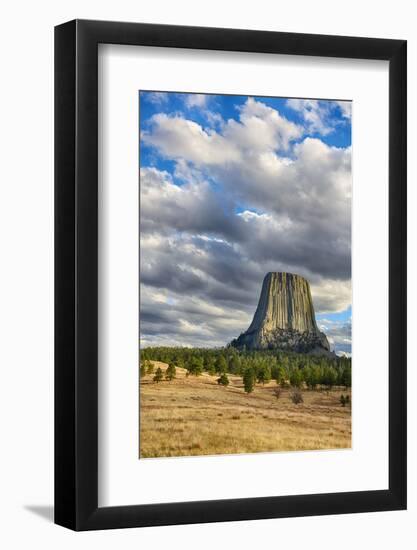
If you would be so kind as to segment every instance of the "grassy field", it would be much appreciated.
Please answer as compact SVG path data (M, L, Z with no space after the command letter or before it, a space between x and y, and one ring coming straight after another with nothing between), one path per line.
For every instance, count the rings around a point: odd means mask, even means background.
M192 376L186 377L186 370L177 368L177 378L171 381L152 382L153 375L146 375L140 382L140 458L178 456L204 455L345 448L351 448L351 406L341 407L339 395L348 393L342 389L334 389L330 392L302 390L304 402L296 405L291 402L289 389L283 389L278 400L273 393L277 386L275 380L262 386L257 384L253 393L245 394L241 377L229 375L230 384L227 388L217 384L217 376L211 376L205 373L198 377ZM168 365L152 360L155 368L160 367L164 371Z

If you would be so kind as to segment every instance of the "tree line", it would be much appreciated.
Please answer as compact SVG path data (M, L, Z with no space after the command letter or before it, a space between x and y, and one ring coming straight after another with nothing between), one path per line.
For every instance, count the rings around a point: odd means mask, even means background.
M218 383L225 386L229 385L228 374L242 376L245 391L251 394L256 384L264 384L274 379L280 387L307 388L312 390L323 387L330 389L335 386L351 387L351 359L346 357L333 357L306 355L275 350L263 350L241 351L231 348L216 349L165 347L150 347L140 350L141 369L140 375L153 374L153 365L149 361L160 361L169 365L164 375L160 367L154 374L153 378L155 382L163 381L164 377L169 381L176 377L176 367L185 368L188 375L198 376L205 372L213 376L218 375Z

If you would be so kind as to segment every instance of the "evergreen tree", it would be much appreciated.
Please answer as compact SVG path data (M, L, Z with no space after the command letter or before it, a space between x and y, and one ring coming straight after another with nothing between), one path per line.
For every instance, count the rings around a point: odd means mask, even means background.
M141 362L140 365L140 378L143 378L145 376L146 372L145 366L144 362Z
M349 366L344 366L343 371L342 369L341 374L340 381L341 385L345 386L346 389L351 387L351 367Z
M253 369L249 368L247 369L246 369L243 375L243 379L244 389L246 393L252 393L254 389L255 377Z
M158 383L163 380L163 372L161 368L159 367L158 367L153 378L153 380L157 383Z
M258 382L263 384L263 385L271 379L271 374L269 369L267 366L263 366L261 367L260 367L257 373L257 380Z
M174 364L172 363L170 363L165 373L165 378L169 381L173 380L176 376L176 368Z
M188 367L189 374L191 374L197 376L201 375L203 371L203 365L201 359L197 357L196 357L191 360L191 362Z
M154 371L154 365L149 361L147 361L146 370L147 374L152 374Z
M296 388L300 388L302 385L303 380L302 371L297 367L295 367L291 370L290 375L290 385Z
M227 363L225 358L223 355L219 355L216 362L216 371L221 374L222 373L227 373L228 368L227 367Z
M235 374L239 374L240 370L240 363L239 356L235 355L234 355L230 358L228 371L231 373Z
M287 384L288 375L286 369L281 365L276 368L274 379L276 380L276 383L282 387L285 387Z

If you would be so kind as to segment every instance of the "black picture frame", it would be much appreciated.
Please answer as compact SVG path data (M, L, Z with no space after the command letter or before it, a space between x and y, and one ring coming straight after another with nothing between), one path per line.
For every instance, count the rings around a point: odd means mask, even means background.
M86 530L333 514L406 509L406 41L213 28L204 28L96 21L75 20L55 27L55 432L55 523L76 530ZM382 490L253 498L111 507L98 507L98 292L97 288L98 266L98 43L180 48L381 60L389 61L389 489Z

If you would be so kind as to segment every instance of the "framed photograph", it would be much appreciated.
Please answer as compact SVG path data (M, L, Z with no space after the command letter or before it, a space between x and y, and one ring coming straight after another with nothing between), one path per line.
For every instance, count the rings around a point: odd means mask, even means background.
M86 530L406 509L406 41L395 40L77 20L55 28L55 233L56 283L55 368L55 522L75 530Z

